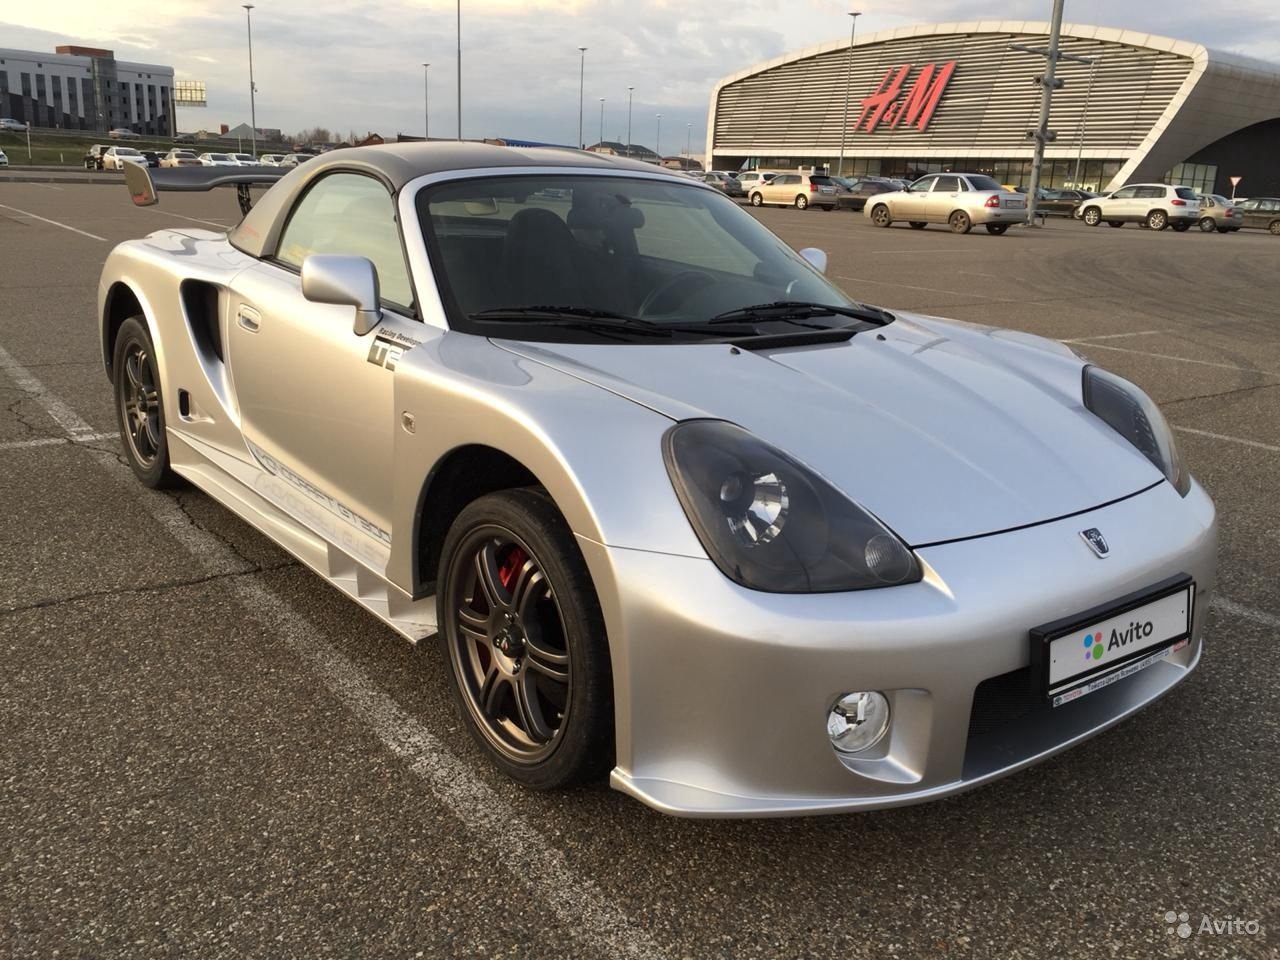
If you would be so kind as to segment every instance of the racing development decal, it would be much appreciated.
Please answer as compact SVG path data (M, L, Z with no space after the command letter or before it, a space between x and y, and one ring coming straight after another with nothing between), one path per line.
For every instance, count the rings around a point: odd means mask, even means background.
M369 363L394 371L397 363L404 353L418 345L419 341L392 330L384 330L376 333L367 357Z

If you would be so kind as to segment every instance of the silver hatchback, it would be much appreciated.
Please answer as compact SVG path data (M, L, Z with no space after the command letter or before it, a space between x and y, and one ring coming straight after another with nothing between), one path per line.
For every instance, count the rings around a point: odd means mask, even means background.
M877 196L864 207L864 215L877 227L887 227L896 221L907 221L913 229L923 229L930 223L946 223L954 233L968 233L974 225L983 224L990 234L1003 234L1011 223L1024 222L1026 215L1026 195L1005 191L998 182L986 175L967 173L946 173L925 176L915 181L907 189Z

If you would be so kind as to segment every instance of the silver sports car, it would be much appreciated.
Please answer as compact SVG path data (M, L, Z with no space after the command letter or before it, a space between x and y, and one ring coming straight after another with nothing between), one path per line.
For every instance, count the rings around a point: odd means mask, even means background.
M523 784L549 789L609 774L613 786L664 812L693 816L761 816L859 810L938 798L1026 767L1111 726L1180 683L1199 662L1205 613L1215 580L1216 511L1184 466L1163 415L1142 391L1055 342L1020 333L879 309L856 301L824 279L821 250L793 251L719 190L641 163L569 150L422 143L341 150L294 168L125 169L135 203L155 203L157 190L237 185L246 208L251 184L275 181L230 233L178 227L119 245L106 260L99 293L102 347L130 463L142 483L161 487L183 477L256 527L411 641L437 636L462 717L492 762Z

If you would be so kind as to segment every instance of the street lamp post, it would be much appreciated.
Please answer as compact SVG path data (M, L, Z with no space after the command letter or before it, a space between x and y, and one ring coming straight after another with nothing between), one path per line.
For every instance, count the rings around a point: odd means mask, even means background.
M634 86L628 86L628 109L627 132L627 157L631 158L632 114L632 102Z
M256 108L255 99L256 87L254 82L253 69L251 19L251 11L255 4L241 4L246 11L250 83L251 113L252 155L257 160L256 139Z
M660 148L660 134L662 114L658 113L656 116L657 124L655 136L655 153L657 157L658 164L662 166L662 156Z
M606 98L602 97L599 98L600 106L600 129L599 133L598 144L603 142L604 118L604 113Z
M584 46L580 46L580 79L579 102L579 126L578 137L580 150L585 148L585 142L583 136L583 115L584 93L585 61L585 53L588 48Z
M457 0L456 9L457 60L457 140L462 141L462 63L461 40L461 0Z
M841 142L837 176L843 176L843 164L846 144L853 55L853 50L857 18L860 14L859 10L848 13L851 19L851 27L846 70L846 85L844 98L843 117L841 132Z
M686 161L685 166L686 170L691 168L692 161L691 154L691 123L687 123L686 125L687 131L685 156L686 154Z
M425 62L421 65L424 67L424 142L429 140L429 62Z

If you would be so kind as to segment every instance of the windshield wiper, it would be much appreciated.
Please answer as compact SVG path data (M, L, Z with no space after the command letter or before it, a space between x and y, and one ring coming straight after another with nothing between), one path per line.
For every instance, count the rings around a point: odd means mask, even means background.
M800 323L805 319L823 316L843 316L883 325L893 320L891 315L876 308L825 304L802 301L777 301L743 307L716 315L704 322L708 324L737 323L744 321L781 321L818 329L831 329L824 325Z
M470 319L478 321L517 322L527 322L545 326L554 326L585 330L598 333L617 334L625 333L634 335L667 338L672 336L671 330L642 318L623 315L600 309L572 306L536 305L530 306L494 308L470 314Z

